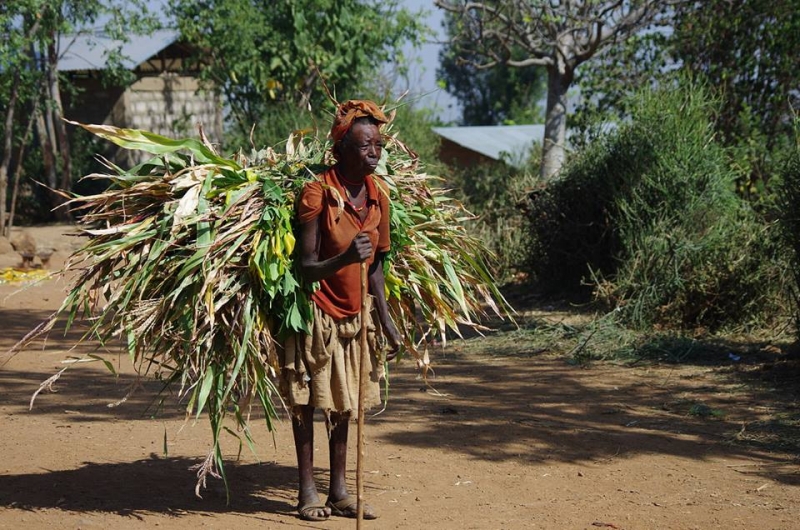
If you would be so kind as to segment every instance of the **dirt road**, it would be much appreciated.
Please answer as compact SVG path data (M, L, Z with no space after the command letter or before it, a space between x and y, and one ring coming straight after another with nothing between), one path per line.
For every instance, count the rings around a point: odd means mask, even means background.
M490 338L454 342L433 355L436 376L427 387L408 361L392 370L390 400L385 412L367 421L366 496L381 518L363 523L366 529L471 529L800 529L800 473L795 446L768 444L768 417L798 418L794 399L777 400L768 386L726 366L681 365L624 367L598 363L587 367L573 366L559 351L525 351L523 332L500 341ZM169 396L159 411L155 405L160 385L151 379L137 382L124 356L98 349L121 373L116 379L99 362L70 368L55 385L56 393L42 392L30 411L29 402L38 385L63 367L62 359L89 352L87 345L71 351L78 334L52 333L48 341L13 357L0 371L0 448L0 529L274 528L356 528L353 520L332 519L322 524L299 521L294 510L297 482L290 425L284 420L273 437L256 417L252 422L257 451L251 452L232 436L223 439L233 499L228 507L220 480L210 482L201 499L194 496L195 475L189 468L206 457L211 432L204 420L185 423L182 406ZM49 280L20 292L19 285L0 285L0 350L4 351L59 305L65 293L64 282ZM328 453L321 420L316 431L320 487L325 491ZM351 443L350 478L355 489L355 443ZM109 408L136 384L140 385L126 402ZM516 344L512 353L503 350L510 338ZM758 426L763 437L747 437Z

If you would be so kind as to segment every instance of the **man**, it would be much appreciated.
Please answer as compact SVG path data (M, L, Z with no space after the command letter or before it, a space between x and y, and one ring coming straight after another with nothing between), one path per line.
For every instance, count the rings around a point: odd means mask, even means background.
M319 175L319 180L307 184L299 199L298 216L300 231L300 271L307 282L319 282L319 289L313 293L314 318L311 333L292 336L285 341L282 361L281 390L292 410L292 423L298 462L299 479L298 512L303 520L321 521L333 516L357 517L357 497L348 494L345 477L349 421L358 411L358 400L361 348L361 262L367 263L370 307L367 316L370 380L364 408L380 404L379 381L383 374L379 345L384 338L388 345L387 359L393 359L403 340L390 317L384 287L383 260L390 247L389 230L389 200L385 187L373 174L380 159L383 145L380 127L389 120L374 102L352 100L339 105L331 131L336 164ZM324 411L329 434L331 488L325 503L321 501L313 478L313 417L316 407ZM378 515L367 504L363 513L364 519L374 519Z

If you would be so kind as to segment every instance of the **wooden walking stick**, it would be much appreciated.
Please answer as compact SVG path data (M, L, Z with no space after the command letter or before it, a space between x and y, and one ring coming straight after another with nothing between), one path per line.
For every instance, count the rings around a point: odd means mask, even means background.
M360 530L362 524L364 512L363 476L362 467L365 454L364 441L364 421L365 415L364 406L369 375L369 356L367 338L367 324L366 326L368 292L367 271L367 264L365 260L361 265L361 310L360 315L361 321L359 390L358 401L357 456L357 511L356 528Z

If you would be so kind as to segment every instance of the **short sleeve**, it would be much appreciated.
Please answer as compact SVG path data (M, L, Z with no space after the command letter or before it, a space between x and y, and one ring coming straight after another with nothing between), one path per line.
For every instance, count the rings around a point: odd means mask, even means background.
M300 224L304 224L318 217L322 211L324 194L322 184L316 180L305 185L301 193L298 209L298 219Z

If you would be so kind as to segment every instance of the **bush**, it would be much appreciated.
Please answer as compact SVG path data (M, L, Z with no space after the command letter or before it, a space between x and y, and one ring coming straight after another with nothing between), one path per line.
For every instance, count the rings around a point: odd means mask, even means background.
M526 218L519 206L525 196L538 180L538 164L530 163L525 168L519 169L501 162L481 164L467 169L452 169L446 172L448 186L453 188L453 195L461 200L467 209L475 215L475 219L469 220L465 223L469 232L480 238L496 258L496 278L502 283L512 280L516 273L523 269L527 235L525 229Z
M529 222L531 236L528 263L539 285L550 290L567 291L596 299L617 310L624 321L637 329L652 326L718 328L751 324L774 316L783 299L781 289L785 283L779 243L772 225L761 221L735 191L735 172L731 170L726 150L714 140L711 119L716 107L703 88L684 82L677 91L641 91L632 102L632 120L591 146L566 167L560 178L531 197Z
M791 297L793 301L793 319L795 323L795 332L800 340L800 146L796 146L787 153L779 172L780 182L777 193L780 209L779 220L782 236L790 257L791 264L790 269L793 282L791 293Z

